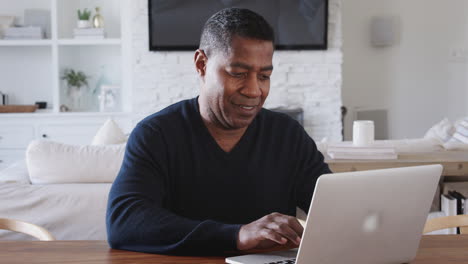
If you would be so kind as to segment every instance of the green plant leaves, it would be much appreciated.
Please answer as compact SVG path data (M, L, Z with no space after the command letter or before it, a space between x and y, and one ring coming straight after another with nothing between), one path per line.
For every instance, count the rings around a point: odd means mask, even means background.
M72 69L65 69L64 74L65 75L62 75L61 79L66 81L68 86L74 86L79 88L83 86L88 86L87 78L88 78L84 73L80 71L76 71Z
M89 19L91 15L91 11L86 8L82 11L79 9L77 11L79 21L80 20L89 20Z

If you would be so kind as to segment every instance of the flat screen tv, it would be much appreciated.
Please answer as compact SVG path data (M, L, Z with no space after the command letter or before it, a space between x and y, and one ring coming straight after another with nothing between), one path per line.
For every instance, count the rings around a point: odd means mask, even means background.
M237 7L250 9L262 15L274 28L275 34L276 50L300 50L304 49L317 50L327 49L328 0L149 0L149 30L150 50L154 51L171 50L194 50L198 48L202 28L207 19L217 11L227 7Z

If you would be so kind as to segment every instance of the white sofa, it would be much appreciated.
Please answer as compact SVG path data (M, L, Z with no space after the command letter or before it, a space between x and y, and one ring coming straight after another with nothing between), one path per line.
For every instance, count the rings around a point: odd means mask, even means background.
M114 121L108 120L99 130L90 145L81 146L64 144L48 141L35 141L31 142L26 152L26 159L13 164L4 170L0 171L0 218L10 218L30 222L41 226L49 230L57 240L106 240L105 216L108 196L111 185L119 170L122 162L127 138ZM18 233L0 230L0 240L31 240L34 238Z
M50 184L45 185L31 184L25 161L20 161L0 172L0 217L22 220L42 226L48 230L59 240L106 240L105 215L108 196L111 185L110 183ZM34 238L18 233L6 231L0 231L0 240L34 240Z

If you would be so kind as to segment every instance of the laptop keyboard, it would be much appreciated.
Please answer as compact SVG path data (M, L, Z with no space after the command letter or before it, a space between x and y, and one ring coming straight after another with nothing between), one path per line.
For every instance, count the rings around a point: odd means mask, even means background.
M295 264L296 260L296 258L291 258L293 259L290 259L279 261L264 263L267 264Z

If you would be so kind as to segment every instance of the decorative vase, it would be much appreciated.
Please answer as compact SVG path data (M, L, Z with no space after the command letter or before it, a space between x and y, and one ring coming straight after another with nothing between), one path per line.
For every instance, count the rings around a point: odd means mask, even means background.
M80 28L90 28L91 26L91 24L89 20L78 20L77 23L77 27Z
M104 20L101 14L100 13L100 9L101 8L97 7L94 9L96 10L96 14L94 16L92 20L94 29L95 28L103 28L104 26Z
M69 90L70 106L71 110L75 111L80 110L82 110L83 106L83 87L71 86L70 85Z

